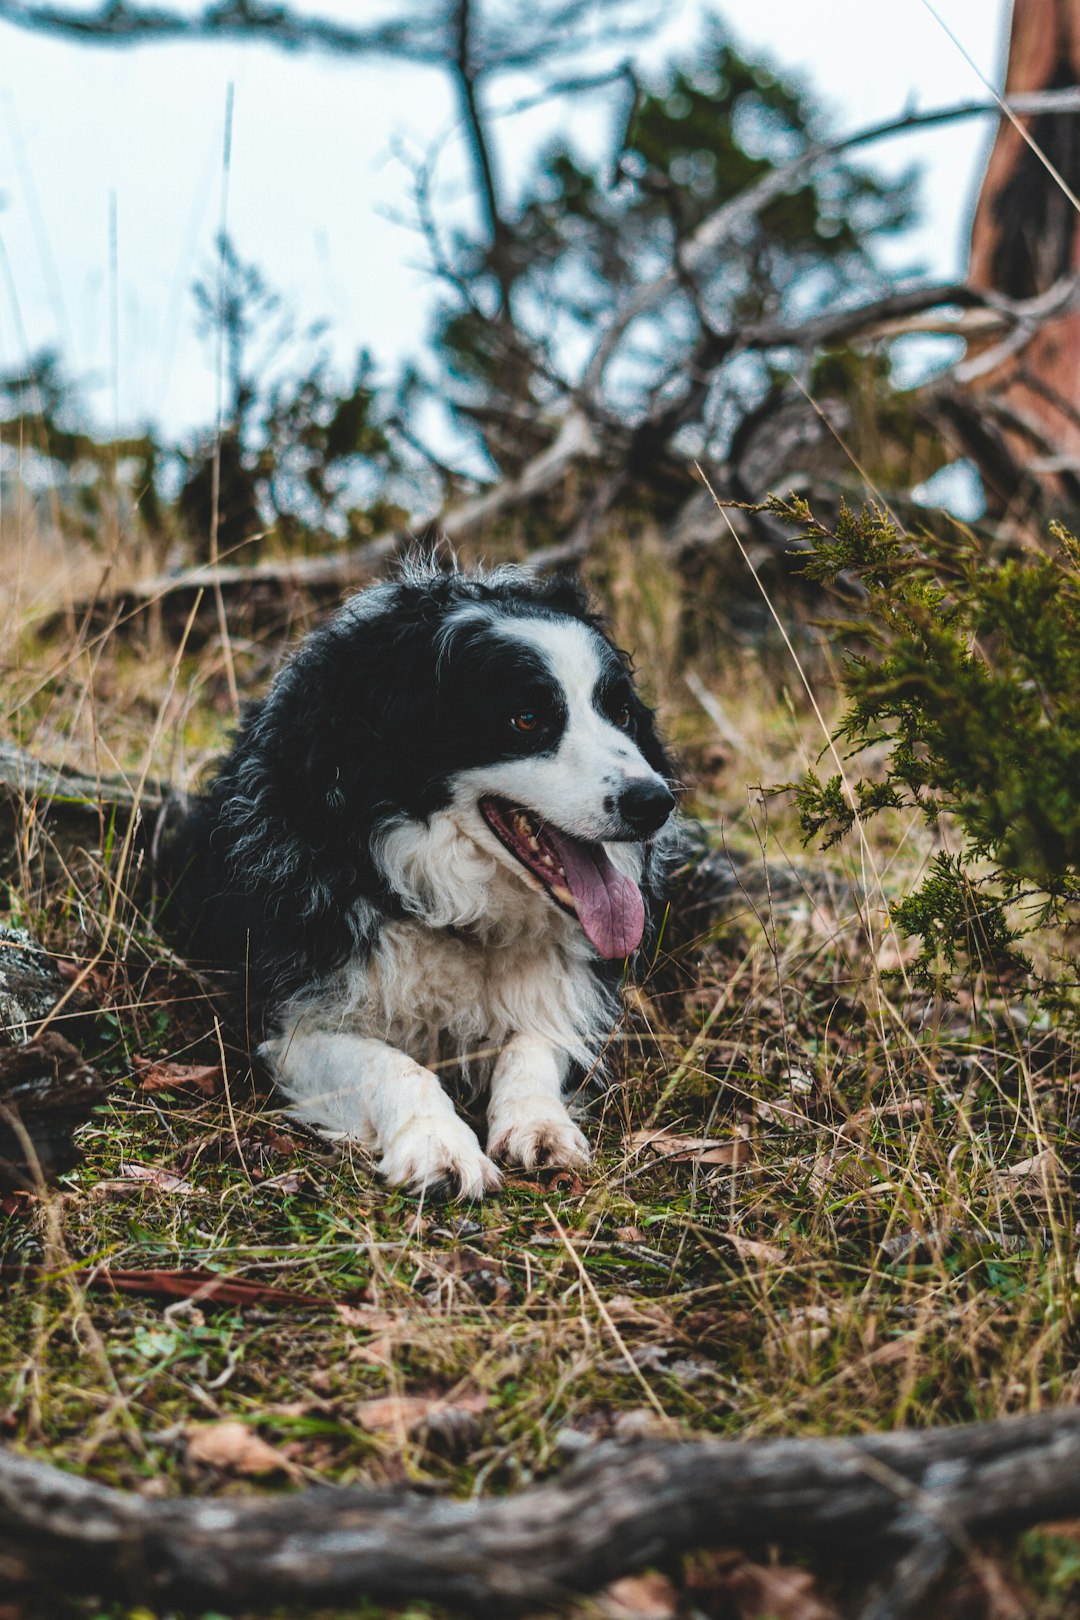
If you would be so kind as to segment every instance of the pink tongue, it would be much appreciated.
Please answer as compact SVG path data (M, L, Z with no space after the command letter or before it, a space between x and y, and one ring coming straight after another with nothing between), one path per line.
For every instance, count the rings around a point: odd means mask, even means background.
M601 845L580 843L548 826L544 831L557 850L567 877L568 886L576 901L579 921L585 934L604 958L620 958L630 955L640 944L644 930L644 903L639 889L632 879L617 871Z

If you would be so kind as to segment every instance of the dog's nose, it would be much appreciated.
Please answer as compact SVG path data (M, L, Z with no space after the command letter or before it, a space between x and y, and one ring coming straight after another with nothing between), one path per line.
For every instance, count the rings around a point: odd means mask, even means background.
M659 830L668 818L675 806L675 797L663 782L655 779L632 782L626 786L618 797L617 806L620 817L637 835L646 836Z

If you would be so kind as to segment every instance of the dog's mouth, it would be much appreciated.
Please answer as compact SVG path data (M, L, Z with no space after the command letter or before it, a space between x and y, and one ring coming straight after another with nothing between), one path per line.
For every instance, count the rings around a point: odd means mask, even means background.
M630 955L639 946L644 930L644 904L640 890L633 880L615 868L601 843L579 839L540 819L530 810L491 795L480 799L479 810L495 836L526 869L543 884L557 905L577 918L583 931L602 957L616 959Z

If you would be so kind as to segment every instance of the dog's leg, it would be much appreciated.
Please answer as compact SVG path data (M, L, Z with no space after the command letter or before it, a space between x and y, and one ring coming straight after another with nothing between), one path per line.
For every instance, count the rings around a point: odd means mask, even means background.
M435 1075L387 1043L346 1033L303 1029L295 1025L280 1038L267 1041L261 1049L300 1120L375 1147L381 1155L379 1170L391 1184L434 1193L446 1183L463 1198L477 1198L500 1185L500 1173L484 1154L474 1133L457 1115L452 1102Z
M538 1037L517 1035L506 1044L496 1063L490 1088L488 1154L528 1167L544 1163L584 1167L591 1156L587 1141L571 1119L562 1098L562 1089L570 1063L564 1054Z

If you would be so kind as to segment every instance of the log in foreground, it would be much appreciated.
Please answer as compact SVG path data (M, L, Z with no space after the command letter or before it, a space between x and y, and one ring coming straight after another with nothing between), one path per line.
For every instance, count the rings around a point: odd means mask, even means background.
M693 1548L767 1542L849 1549L852 1563L874 1552L889 1560L922 1543L964 1547L970 1535L1080 1513L1080 1409L1068 1409L956 1428L826 1440L647 1442L631 1447L606 1444L556 1478L507 1498L470 1503L325 1487L272 1499L148 1500L85 1481L12 1453L0 1453L0 1581L166 1607L211 1608L226 1612L295 1603L426 1598L479 1614L535 1610Z

